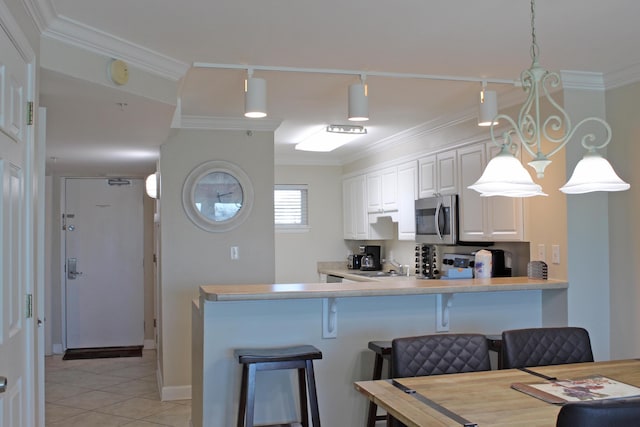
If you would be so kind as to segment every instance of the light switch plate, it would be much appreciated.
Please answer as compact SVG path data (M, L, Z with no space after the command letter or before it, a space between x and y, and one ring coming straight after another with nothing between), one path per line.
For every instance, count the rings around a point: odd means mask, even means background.
M546 249L544 244L538 244L538 258L537 260L541 261L546 262Z
M560 246L558 245L552 245L552 263L555 264L560 264Z

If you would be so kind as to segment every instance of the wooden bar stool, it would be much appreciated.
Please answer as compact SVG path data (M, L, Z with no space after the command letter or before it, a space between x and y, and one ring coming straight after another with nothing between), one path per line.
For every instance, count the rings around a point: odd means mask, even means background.
M497 353L497 368L501 370L503 366L502 359L502 335L486 335L487 342L488 344L489 350Z
M312 345L302 345L298 346L276 348L238 349L234 351L234 355L242 366L242 378L237 423L237 427L254 427L254 414L256 371L298 369L298 382L301 418L300 424L304 427L309 427L307 396L307 387L309 394L309 399L313 427L320 427L320 421L313 365L313 360L322 358L322 352Z
M388 365L388 372L390 375L391 367L390 363L391 351L391 341L371 341L367 344L369 349L375 352L374 366L373 371L372 380L378 380L382 379L383 362L386 360ZM377 405L371 401L369 401L369 406L367 422L367 427L375 427L376 421L381 420L386 420L386 415L377 415Z

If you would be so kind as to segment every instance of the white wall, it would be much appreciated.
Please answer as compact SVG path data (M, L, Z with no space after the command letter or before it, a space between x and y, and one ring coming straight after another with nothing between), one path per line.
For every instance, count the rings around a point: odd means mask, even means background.
M342 168L334 166L275 166L275 184L308 184L309 231L299 232L275 231L275 270L277 283L310 282L318 282L317 261L346 261L347 247L343 238L342 181Z
M569 285L568 298L568 319L570 325L584 327L589 331L596 360L606 360L610 358L610 348L609 263L608 259L609 245L608 193L597 192L585 194L567 196L568 276ZM575 126L582 118L592 116L605 117L604 91L572 90L564 89L564 105ZM585 152L579 141L583 134L579 134L565 146L567 179Z
M160 279L161 319L160 342L162 393L163 399L177 399L190 397L191 371L191 301L198 296L198 286L205 284L273 283L275 276L274 235L273 230L273 193L274 175L273 132L193 130L175 130L167 141L162 145L159 165L160 181ZM232 230L220 233L207 232L194 225L185 214L182 204L182 189L185 179L194 167L211 160L225 160L236 164L248 174L254 188L255 198L251 214L243 224ZM240 260L230 261L230 246L239 246Z
M640 82L609 90L606 95L607 120L613 129L613 139L607 150L607 157L621 177L631 184L631 190L619 193L610 193L609 198L609 253L603 252L600 246L595 247L597 263L609 261L611 322L610 326L612 358L627 358L640 356L640 279L638 272L639 256L640 228L637 224L637 213L640 208L640 170L637 163L640 159L640 110L637 103L640 98Z

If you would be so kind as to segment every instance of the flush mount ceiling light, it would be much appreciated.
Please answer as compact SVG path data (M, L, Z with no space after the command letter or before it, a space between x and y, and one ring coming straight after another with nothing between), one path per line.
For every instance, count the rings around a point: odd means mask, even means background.
M478 107L478 126L484 126L499 125L497 121L494 122L494 119L498 114L497 95L495 91L486 91L486 82L483 82Z
M354 125L330 125L326 127L326 132L346 134L367 134L367 129L362 126Z
M296 145L294 149L301 151L328 152L332 151L356 139L360 136L366 134L367 130L361 126L337 125L330 125L325 128L312 134L308 137Z
M596 150L606 147L611 140L611 129L607 122L597 117L589 117L582 120L573 127L570 118L566 112L549 94L549 88L557 88L560 84L559 73L546 71L539 64L535 28L535 1L531 0L531 30L532 38L531 51L532 63L530 68L522 72L521 77L522 86L527 94L527 98L519 113L517 123L509 116L502 114L495 116L496 120L505 120L510 128L502 133L503 143L497 142L494 133L495 124L491 125L491 137L494 143L502 148L500 154L490 161L478 181L467 188L478 191L484 196L526 197L544 194L540 186L534 183L529 174L509 150L515 148L516 139L534 159L528 164L536 170L538 178L542 178L547 165L551 163L550 157L562 149L583 125L600 127L605 136L603 142L597 143L595 133L588 133L581 138L581 144L588 152L577 165L570 180L559 190L568 194L574 194L598 191L621 191L629 189L630 185L619 178L607 160L600 156ZM540 96L545 96L552 107L559 111L542 121L540 117ZM541 145L543 138L557 146L544 155ZM549 130L553 134L563 128L564 132L559 138L549 134ZM514 162L508 158L513 156Z
M267 116L266 101L266 79L258 78L253 77L253 71L249 69L247 78L245 81L245 117L252 118L263 118Z
M354 83L349 86L348 115L348 120L353 121L365 121L369 120L368 105L368 88L365 82L365 76L362 74L360 83Z

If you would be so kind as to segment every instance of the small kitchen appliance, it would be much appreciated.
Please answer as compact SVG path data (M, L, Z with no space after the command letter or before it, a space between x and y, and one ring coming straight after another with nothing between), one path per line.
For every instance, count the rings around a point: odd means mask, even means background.
M415 235L416 243L448 245L455 245L457 241L458 226L457 195L447 195L420 199L415 201Z
M488 249L492 255L492 262L491 277L512 277L512 264L511 253L507 251L500 249Z
M361 262L363 255L361 254L350 254L348 257L348 261L347 265L348 269L360 270L361 266Z
M445 253L442 257L442 266L441 270L442 272L441 279L455 279L472 278L473 276L474 259L475 259L474 255L468 254L457 254Z
M438 278L439 272L437 265L437 248L435 245L423 244L418 244L415 248L415 274L417 278L431 279Z
M364 245L364 250L362 246L360 248L363 253L362 257L361 262L360 270L365 271L376 271L382 269L381 260L381 247L374 245Z
M483 249L476 252L474 266L476 278L505 277L511 277L512 273L512 261L510 252L499 249Z

